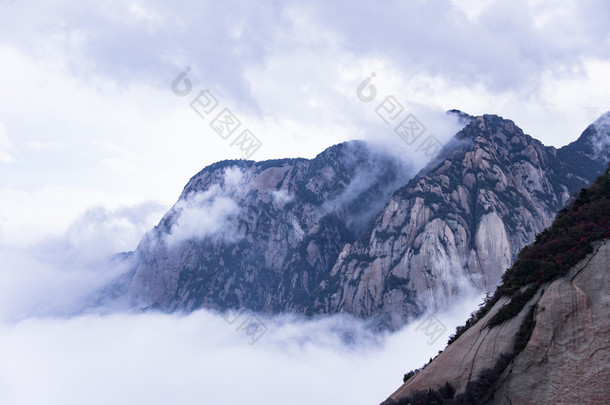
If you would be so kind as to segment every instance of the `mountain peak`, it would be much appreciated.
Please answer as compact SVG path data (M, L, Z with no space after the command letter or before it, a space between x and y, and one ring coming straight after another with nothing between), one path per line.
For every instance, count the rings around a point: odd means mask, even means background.
M600 116L592 125L599 131L602 132L610 132L610 111L608 111Z
M610 161L610 153L608 152L610 145L610 110L599 117L592 125L595 130L595 135L591 139L592 144L594 152L597 154L598 158L604 159L606 161Z
M610 160L610 111L599 117L595 122L588 126L577 140L559 149L557 153L559 158L569 165L573 174L578 177L586 177L588 173L595 172L597 167L604 167Z
M449 115L453 115L457 116L459 121L464 124L466 125L476 118L476 117L457 109L452 109L447 111L448 116Z
M488 291L497 285L521 248L547 226L573 193L590 183L592 176L602 171L606 164L594 158L589 140L558 152L527 135L512 121L496 115L462 116L470 121L416 177L407 161L357 140L331 146L312 159L285 159L262 161L224 161L207 167L190 180L175 206L135 251L138 262L130 282L129 297L134 306L145 307L158 304L164 310L179 310L244 308L269 314L289 311L306 314L347 312L362 318L375 318L383 327L398 328L425 309L443 309L463 293L465 286Z

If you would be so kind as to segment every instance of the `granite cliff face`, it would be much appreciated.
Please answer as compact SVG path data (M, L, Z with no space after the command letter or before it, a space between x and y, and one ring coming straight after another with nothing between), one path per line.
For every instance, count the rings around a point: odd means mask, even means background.
M332 283L322 284L323 298L316 301L315 309L321 312L347 311L362 317L385 316L390 325L396 328L424 309L442 309L471 286L492 292L504 271L512 264L517 253L551 223L556 213L565 205L572 193L589 184L605 167L604 159L598 159L590 147L590 138L599 134L593 126L585 132L579 141L559 150L544 145L522 132L513 122L496 116L482 116L475 119L455 136L455 147L443 158L436 161L393 195L368 232L354 244L346 245L331 272ZM579 157L567 163L565 159L567 155Z
M610 241L606 240L596 247L594 252L571 270L566 276L544 285L517 316L499 326L488 328L487 323L509 299L499 300L490 312L422 370L391 395L386 404L403 404L399 400L419 391L437 390L450 383L458 394L466 390L467 385L487 370L494 368L502 354L510 352L520 328L530 310L534 308L535 327L525 348L508 365L495 384L491 393L479 398L481 404L604 404L610 396L610 317L610 302L608 291L610 284ZM447 399L446 404L458 403Z
M189 181L178 202L142 241L134 254L137 264L129 289L134 307L154 307L171 311L178 310L243 308L270 313L290 311L306 314L348 312L360 317L376 317L390 328L397 328L427 308L443 308L466 289L474 287L492 291L521 248L545 228L573 194L604 170L608 146L599 148L599 139L608 139L608 125L590 126L579 140L557 151L524 134L513 122L496 116L469 117L462 114L467 124L444 149L441 154L415 177L405 165L359 141L333 146L312 160L290 159L262 162L240 161L220 162L204 169Z
M419 372L410 378L383 404L398 405L411 403L456 405L461 404L603 404L610 396L610 273L610 170L595 183L595 189L580 194L574 205L563 211L551 228L537 238L537 242L521 253L519 260L503 278L503 282L489 302L466 325L447 348Z
M262 162L242 161L225 161L207 167L190 180L176 204L141 242L134 254L138 265L132 280L129 293L133 304L139 307L153 306L165 310L192 310L202 307L218 309L243 308L272 313L287 311L304 311L313 292L328 275L341 249L361 235L392 192L409 178L410 169L388 155L370 148L360 141L333 146L313 159L288 159Z

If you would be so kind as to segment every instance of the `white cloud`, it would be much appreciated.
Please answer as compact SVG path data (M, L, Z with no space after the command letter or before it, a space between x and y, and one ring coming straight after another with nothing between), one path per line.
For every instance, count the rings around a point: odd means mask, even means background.
M14 148L9 139L6 133L4 125L0 123L0 163L13 163L16 161L14 156L15 152Z
M473 21L477 19L483 12L494 0L452 0L450 1L461 10L469 19Z
M144 233L157 223L164 211L164 207L154 202L150 202L127 207L120 207L114 210L110 211L103 207L96 207L90 208L74 223L68 229L64 238L56 240L64 247L78 254L81 258L86 257L89 262L115 253L134 250Z
M560 146L574 140L589 123L609 109L606 96L610 90L606 2L589 0L582 7L571 1L549 6L539 2L521 2L509 7L497 1L482 2L471 19L449 4L436 1L417 3L390 2L385 4L312 2L307 5L290 1L249 4L179 2L174 4L106 2L85 7L42 1L34 10L25 2L16 2L2 11L9 17L0 28L1 100L0 160L5 162L0 180L0 202L5 209L0 215L6 238L22 241L50 233L59 233L89 206L102 205L108 208L154 200L170 206L188 179L206 165L225 158L241 158L240 150L218 136L190 107L190 97L178 98L170 90L170 82L187 65L192 66L191 79L195 90L209 88L264 144L253 158L312 157L332 144L354 138L385 139L395 152L410 158L409 148L375 115L373 103L363 104L355 95L356 86L373 71L380 97L393 94L428 127L428 133L440 137L453 131L450 127L437 129L439 112L455 107L472 114L496 113L512 119L524 130L549 145Z
M432 344L428 344L430 337L416 323L393 335L375 335L368 330L363 322L343 316L306 320L291 317L261 318L268 331L251 346L244 330L238 330L240 319L230 326L222 317L205 311L198 311L186 316L151 314L132 315L82 316L66 319L31 319L16 323L0 323L0 397L4 404L105 404L228 403L274 404L287 403L298 405L341 403L358 404L380 403L400 385L403 374L424 364L443 347L456 326L464 321L464 314L477 305L472 301L449 313L437 314L437 318L446 328ZM36 390L31 389L32 380L36 382Z
M294 196L289 194L287 190L283 189L279 190L275 190L271 191L271 195L273 199L273 202L277 205L282 206L289 202L293 200Z
M130 269L130 263L111 256L117 253L134 249L144 234L160 216L162 207L155 203L145 203L136 206L128 207L120 207L111 211L98 207L89 209L68 228L64 235L47 238L39 242L19 246L3 242L0 246L0 318L19 319L41 315L69 315L79 313L99 298L98 293Z
M124 195L117 195L107 194L94 188L45 186L41 189L24 191L13 188L0 188L0 224L4 230L5 238L4 243L16 247L25 247L33 243L53 237L58 238L65 234L70 229L70 224L76 221L83 221L82 217L97 211L111 217L115 215L122 216L128 209L122 202L131 200ZM119 221L111 231L110 227L104 231L104 236L113 241L112 247L122 250L129 250L134 248L137 241L137 233L146 231L156 224L166 209L166 205L150 202L142 203L137 201L129 206L136 210L140 208L146 208L149 215L146 220L137 223L138 231L128 231L119 227ZM116 230L122 232L122 235L109 235ZM98 228L95 232L103 230Z
M237 188L243 184L244 176L243 172L239 168L235 167L228 167L224 172L224 187L233 190L237 190Z
M0 272L0 322L28 319L34 316L44 316L63 317L82 313L88 306L93 305L103 289L120 278L129 268L128 263L117 262L113 263L106 257L95 262L73 262L74 257L65 257L70 252L54 251L40 251L34 253L30 250L12 249L0 246L0 259L2 263ZM109 309L119 301L102 310Z
M172 226L168 235L165 236L166 242L171 246L190 239L201 239L221 232L225 237L229 237L236 230L229 228L229 219L239 211L237 204L229 197L224 196L222 191L219 186L215 185L205 191L189 195L184 199L179 201L174 207L176 217L175 222Z

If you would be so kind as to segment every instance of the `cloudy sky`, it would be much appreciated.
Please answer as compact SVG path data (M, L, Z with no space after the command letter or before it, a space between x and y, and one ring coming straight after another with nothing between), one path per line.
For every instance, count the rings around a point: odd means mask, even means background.
M105 1L99 2L0 0L0 240L17 245L63 231L90 207L99 205L111 210L153 201L161 205L156 212L148 204L148 227L173 202L188 179L206 165L218 160L241 157L241 151L214 131L189 105L205 89L218 100L218 109L227 108L263 143L252 159L305 156L310 158L331 144L350 139L388 136L374 111L377 102L392 94L410 111L460 109L471 114L495 113L513 120L527 132L549 145L561 146L575 139L588 124L610 108L610 6L605 0L517 1L468 0L440 1L232 1ZM374 71L378 98L365 104L356 97L356 87ZM178 96L170 89L174 79L189 66L190 95ZM131 239L122 248L134 248Z
M442 118L445 110L456 108L474 115L493 113L514 120L524 131L556 148L575 140L585 127L610 108L610 6L606 0L526 0L308 1L265 0L257 1L125 1L0 0L0 260L0 316L38 314L42 295L63 309L73 304L68 291L94 289L101 278L94 268L81 273L83 265L112 252L134 249L143 232L155 224L176 199L189 178L211 162L244 156L231 137L223 138L209 126L214 115L226 109L262 144L251 158L312 157L330 145L350 139L382 140L410 160L409 151L374 112L384 97L393 96L441 140L448 139L455 127ZM79 318L58 324L38 320L1 330L1 358L26 359L33 347L40 347L39 357L58 362L55 343L69 335L89 340L97 329L126 350L151 332L151 325L192 329L194 320L140 319L129 336L107 335L122 328L126 321L119 316L106 321ZM32 374L50 372L51 368L11 370L4 362L0 370L0 393L12 386L19 397ZM336 372L362 366L367 353L352 357L338 354ZM78 351L65 354L76 364L50 382L48 389L79 373ZM377 97L368 103L357 97L357 87L368 77ZM172 335L164 335L150 343L155 350L166 344L187 344ZM256 373L256 361L265 362L259 353L246 361L251 373ZM191 106L196 99L200 114L214 100L214 112L202 117ZM105 340L92 347L103 351L113 347ZM82 383L91 385L104 374L95 374ZM290 371L288 359L279 357L278 364ZM131 365L148 358L137 352ZM43 346L34 336L52 338ZM72 268L50 265L70 261ZM176 351L176 359L185 359L186 352ZM6 345L14 345L15 352L6 353ZM26 253L36 246L36 258ZM152 371L143 378L158 378Z

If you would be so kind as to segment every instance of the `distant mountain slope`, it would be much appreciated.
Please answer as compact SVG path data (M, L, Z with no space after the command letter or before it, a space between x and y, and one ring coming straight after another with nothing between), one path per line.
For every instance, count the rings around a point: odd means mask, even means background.
M573 204L560 213L550 229L539 235L536 242L522 251L518 261L503 277L503 281L492 298L463 327L459 328L448 347L421 371L406 381L384 404L389 405L416 404L603 404L610 398L610 209L610 169L587 190L583 190Z
M290 311L304 314L348 312L360 317L375 317L385 325L395 329L427 308L444 308L468 288L493 289L520 250L548 225L573 193L590 183L603 170L606 147L595 151L593 139L607 139L610 132L604 125L586 131L578 141L557 151L524 134L513 122L491 114L474 118L458 112L466 126L446 147L439 157L416 176L397 160L361 142L351 142L331 147L313 159L286 159L262 162L224 161L205 168L190 180L175 206L141 242L133 256L136 262L128 293L135 308L153 307L168 311L182 310L243 308L270 313Z
M610 112L607 112L596 120L593 124L589 125L580 137L575 141L564 147L560 148L557 152L558 159L567 166L569 175L567 182L574 182L573 188L577 187L581 180L592 173L600 174L599 167L604 165L610 161Z

